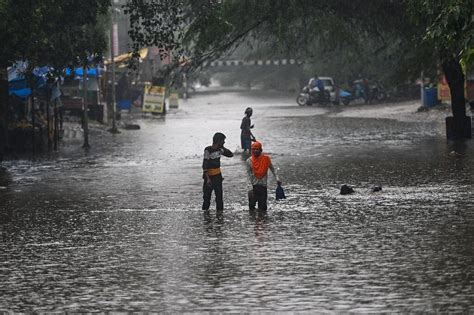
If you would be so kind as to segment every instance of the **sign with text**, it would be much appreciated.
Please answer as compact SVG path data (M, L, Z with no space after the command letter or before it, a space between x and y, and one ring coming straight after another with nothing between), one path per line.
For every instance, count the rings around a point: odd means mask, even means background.
M162 86L157 86L145 85L144 98L142 112L159 113L164 113L165 109L165 96L166 88Z

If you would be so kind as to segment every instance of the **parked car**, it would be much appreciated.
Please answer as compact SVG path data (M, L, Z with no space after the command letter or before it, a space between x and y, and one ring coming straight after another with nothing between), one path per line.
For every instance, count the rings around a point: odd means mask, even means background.
M337 102L336 97L336 87L334 81L332 77L319 77L319 79L323 81L324 85L324 89L329 92L330 98L330 102L335 103Z

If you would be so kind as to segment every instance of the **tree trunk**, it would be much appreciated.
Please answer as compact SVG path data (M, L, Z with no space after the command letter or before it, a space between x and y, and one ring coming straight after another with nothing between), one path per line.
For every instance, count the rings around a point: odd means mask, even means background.
M48 151L51 151L52 147L52 143L51 134L50 132L52 128L51 121L51 114L50 110L51 102L51 89L48 85L47 94L46 107L47 127L47 135Z
M8 105L8 72L5 68L0 70L0 162L2 161L5 154L8 148L8 123L7 119Z
M84 66L83 69L83 123L84 141L83 148L87 148L86 149L90 148L89 142L89 138L88 117L88 111L87 90L87 66Z
M117 120L116 105L115 84L115 75L114 44L114 26L113 15L113 11L111 15L112 21L112 25L110 35L110 40L111 46L110 50L111 58L111 79L112 113L112 124L111 133L119 133L117 127L116 118Z
M446 58L442 63L442 68L449 86L451 95L451 104L453 116L453 130L454 137L458 139L465 138L466 132L465 128L466 115L464 91L465 79L461 66L456 58Z
M59 119L58 110L59 110L57 105L58 101L56 98L54 101L54 112L53 110L54 116L54 141L53 143L54 151L56 151L58 150L59 132Z
M36 105L35 104L35 96L34 98L35 93L35 89L33 85L30 85L31 91L31 117L32 131L31 135L32 147L32 151L33 159L36 153L35 142L36 141L35 136L35 127L36 123L35 110Z

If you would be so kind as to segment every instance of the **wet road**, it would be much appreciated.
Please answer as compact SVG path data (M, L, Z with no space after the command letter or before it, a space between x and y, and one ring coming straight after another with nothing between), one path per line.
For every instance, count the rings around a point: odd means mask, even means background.
M181 103L181 109L170 111L166 118L137 118L142 130L124 131L115 137L99 129L91 130L91 152L85 153L80 149L81 139L67 138L59 154L34 162L23 160L4 163L6 170L0 171L0 219L2 235L0 246L0 311L39 312L64 311L257 312L263 311L380 312L474 312L474 199L472 194L474 151L471 141L459 150L464 156L451 155L452 145L445 141L442 120L430 119L423 113L406 116L393 113L384 118L383 112L391 113L395 105L377 111L377 118L370 118L369 111L310 107L297 107L292 97L236 92L200 95ZM215 131L227 134L226 147L239 153L239 124L246 106L254 107L254 132L279 169L288 199L276 202L272 192L269 197L270 209L266 215L250 214L246 209L246 182L243 158L238 154L232 159L223 159L225 213L218 217L213 209L208 213L201 211L201 166L203 148L209 144ZM347 196L338 195L342 184L352 185L357 193ZM383 186L382 192L371 193L373 186ZM271 192L275 186L274 179L270 177Z

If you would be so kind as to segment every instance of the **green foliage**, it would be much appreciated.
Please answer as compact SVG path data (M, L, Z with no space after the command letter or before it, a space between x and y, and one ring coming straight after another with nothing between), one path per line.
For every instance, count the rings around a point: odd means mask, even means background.
M4 66L11 64L18 60L27 60L29 64L29 73L34 67L48 65L60 70L69 65L78 65L83 63L87 57L101 54L106 49L106 38L104 26L98 23L100 17L106 15L110 4L110 0L44 0L40 1L22 0L1 0L0 9L2 28L0 32L0 39L2 39L2 46L0 50L0 63Z
M473 28L472 21L472 0L380 0L376 1L356 0L224 0L220 1L198 0L165 1L161 0L130 0L127 5L131 18L132 29L131 36L135 43L135 49L152 44L192 57L195 67L203 61L216 58L233 51L244 42L261 46L257 49L250 49L247 58L257 54L270 58L282 57L303 60L311 66L307 70L345 78L359 74L400 82L417 77L423 69L427 73L435 74L436 60L439 55L462 54L468 47L472 47Z
M416 27L424 29L423 41L432 45L439 53L441 60L449 59L454 57L458 60L474 46L474 5L472 0L408 0L409 10Z
M133 41L132 48L136 54L142 47L155 46L159 47L164 54L168 53L171 50L180 49L179 44L182 40L184 35L184 25L185 17L182 9L190 5L187 1L179 0L164 0L158 1L136 0L129 0L124 7L124 13L129 15L130 21L130 29L129 34Z

